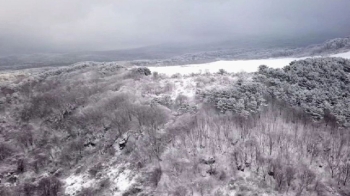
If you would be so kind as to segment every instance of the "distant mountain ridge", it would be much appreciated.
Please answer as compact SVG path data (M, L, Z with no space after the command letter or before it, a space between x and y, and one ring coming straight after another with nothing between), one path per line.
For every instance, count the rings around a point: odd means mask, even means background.
M195 63L202 63L220 60L257 59L283 57L297 57L321 55L321 56L333 54L350 50L350 37L343 38L332 39L321 44L310 45L306 47L292 48L253 48L249 47L245 48L241 48L213 49L209 45L207 48L201 46L200 52L193 52L197 49L194 47L176 46L178 47L157 46L134 49L114 51L83 52L66 54L42 54L20 55L0 57L0 70L30 68L52 66L63 66L85 61L93 61L100 62L117 61L130 63L134 65L177 65Z
M341 52L345 50L350 50L350 35L349 37L343 38L338 38L330 40L322 44L315 47L314 48L314 53L316 54L320 54L324 52L328 53L330 52L334 53L335 52Z
M290 49L286 50L287 57L288 56L307 56L324 55L337 54L335 53L345 52L350 50L350 37L347 37L343 38L337 38L329 40L321 44L317 44L308 46L304 48Z

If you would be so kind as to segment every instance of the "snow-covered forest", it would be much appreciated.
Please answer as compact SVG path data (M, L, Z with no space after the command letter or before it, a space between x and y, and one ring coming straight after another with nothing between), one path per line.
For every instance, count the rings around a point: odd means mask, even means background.
M349 130L350 110L350 59L335 58L313 58L294 61L282 68L273 68L263 65L254 72L229 72L224 69L213 72L194 73L185 75L175 73L171 75L155 72L146 67L124 66L117 63L80 63L67 67L11 71L0 73L0 174L1 178L0 195L9 196L26 195L54 196L61 195L89 196L102 195L291 195L350 195L350 134Z
M0 196L350 196L350 0L111 0L0 0Z

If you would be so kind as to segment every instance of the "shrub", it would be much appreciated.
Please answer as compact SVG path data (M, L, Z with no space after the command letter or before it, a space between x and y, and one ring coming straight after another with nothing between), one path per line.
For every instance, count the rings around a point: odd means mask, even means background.
M174 105L174 101L172 99L169 95L163 95L165 96L158 97L153 99L152 101L153 103L157 103L159 104L167 107L170 108Z
M17 196L16 191L17 190L13 190L13 188L4 186L3 186L4 185L0 186L0 196Z
M176 97L175 102L175 106L179 106L178 107L182 105L187 104L189 99L188 97L182 94L180 94Z
M23 149L27 149L33 146L34 144L34 134L31 126L23 126L20 131L13 133L16 135L14 136L17 142Z
M47 155L45 153L41 152L35 152L34 159L31 163L30 163L36 173L38 173L42 170L41 169L45 168L48 164L49 163L49 159Z
M58 196L60 191L61 191L62 184L58 178L54 177L44 177L39 181L38 190L39 196Z
M111 184L111 183L109 178L105 178L103 179L99 182L99 186L97 187L99 187L99 191L101 191L109 188Z
M12 155L15 151L14 148L12 148L9 144L1 142L0 143L0 162L4 160L8 157Z
M26 171L27 167L27 163L25 159L23 158L21 158L17 160L17 171L18 173L22 173Z
M157 72L153 72L153 74L152 75L154 80L158 80L159 78L159 73Z
M88 173L91 175L89 176L96 177L97 173L99 173L103 168L103 167L101 163L97 164L92 167L88 170Z
M82 157L82 151L84 148L84 144L82 139L76 139L66 144L66 147L63 148L60 155L60 162L66 165L70 165L74 163L74 164L78 162Z
M225 171L220 171L220 173L218 177L219 180L221 181L225 181L227 179L227 175Z
M75 196L95 196L97 195L97 191L92 188L84 188Z
M127 76L128 78L132 78L136 79L141 77L144 76L148 76L152 74L150 70L148 69L150 68L144 67L140 67L136 68L132 68Z
M26 182L22 185L22 191L24 195L25 196L33 196L37 189L38 188L34 185L30 183Z
M173 78L182 78L182 75L179 73L175 73L177 74L174 74L170 77Z
M188 191L186 187L184 186L180 186L176 187L174 192L173 193L174 196L183 196L188 194Z
M162 171L161 168L156 168L154 169L149 173L148 180L152 185L152 186L157 187L162 175Z
M233 86L221 89L214 89L202 91L197 91L197 97L205 102L210 104L216 107L220 112L224 113L228 111L238 115L245 116L251 113L255 113L261 110L264 105L265 107L264 90L266 88L259 83L254 82L252 83L234 84Z
M223 75L224 75L228 73L227 71L223 69L219 69L218 74Z
M142 189L137 187L133 187L129 189L122 194L122 196L132 196L136 195L142 191Z

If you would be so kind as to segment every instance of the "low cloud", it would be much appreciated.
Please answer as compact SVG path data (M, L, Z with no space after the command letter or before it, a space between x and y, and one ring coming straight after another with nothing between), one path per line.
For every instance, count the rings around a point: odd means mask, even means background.
M323 36L334 37L344 36L350 34L350 1L340 0L240 0L120 0L116 1L108 0L62 0L58 1L36 0L16 0L2 1L0 9L0 54L15 53L46 52L57 51L62 52L96 50L106 50L123 49L150 45L172 43L205 43L252 38L261 39L268 37L286 38L291 37Z

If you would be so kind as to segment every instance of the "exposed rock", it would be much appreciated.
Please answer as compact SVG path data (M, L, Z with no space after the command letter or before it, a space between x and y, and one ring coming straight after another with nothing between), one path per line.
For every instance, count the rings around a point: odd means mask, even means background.
M208 173L210 175L215 175L217 173L215 168L211 166L210 166L209 170L206 171L206 173Z
M12 183L16 183L18 179L17 175L12 175L14 176L10 176L7 180L7 182Z
M214 157L210 157L209 159L202 159L201 158L200 163L208 165L211 165L215 163L216 162Z
M119 149L122 150L125 148L127 140L124 138L119 142Z
M274 172L273 171L269 171L268 174L270 176L274 176Z

